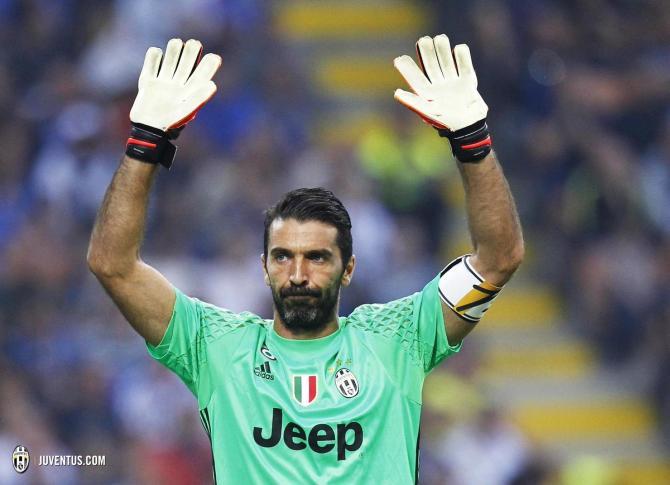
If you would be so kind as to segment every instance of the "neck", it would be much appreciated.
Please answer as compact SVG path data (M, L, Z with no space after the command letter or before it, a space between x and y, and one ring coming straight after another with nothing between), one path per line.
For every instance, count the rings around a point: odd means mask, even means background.
M334 312L330 319L324 324L313 330L311 329L297 329L287 327L284 323L276 310L274 312L274 329L277 334L283 338L300 340L315 339L328 336L337 331L339 327L339 322L337 316L337 312L338 308L336 307Z

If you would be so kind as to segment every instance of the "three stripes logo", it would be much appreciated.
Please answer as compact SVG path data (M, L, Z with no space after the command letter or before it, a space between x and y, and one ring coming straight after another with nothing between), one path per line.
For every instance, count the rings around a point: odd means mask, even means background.
M210 442L210 448L212 464L213 483L217 483L216 476L215 462L211 434L211 425L209 413L208 408L205 408L199 411L200 415L201 422L206 432Z
M270 365L269 361L265 361L264 363L259 366L254 367L254 374L259 377L269 380L274 380L274 377L271 372Z

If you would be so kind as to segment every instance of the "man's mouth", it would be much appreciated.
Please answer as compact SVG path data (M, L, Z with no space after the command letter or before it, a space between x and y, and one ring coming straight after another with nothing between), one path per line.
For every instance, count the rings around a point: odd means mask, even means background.
M321 292L317 290L305 289L306 288L298 289L292 288L288 289L289 288L280 291L280 296L285 299L288 298L317 298L321 296Z
M296 290L290 291L285 291L282 297L284 301L291 302L297 304L305 304L309 303L311 304L320 298L320 292L314 291L294 291Z
M288 295L284 297L285 299L304 300L312 299L313 298L317 298L316 296L312 295Z

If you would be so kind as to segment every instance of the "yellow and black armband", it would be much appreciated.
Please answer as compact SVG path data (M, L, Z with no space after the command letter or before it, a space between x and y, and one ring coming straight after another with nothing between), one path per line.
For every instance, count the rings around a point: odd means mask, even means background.
M488 309L502 288L485 281L483 277L475 270L469 262L471 255L468 254L460 257L451 262L440 274L438 287L441 299L456 313L462 318L473 323L477 323Z

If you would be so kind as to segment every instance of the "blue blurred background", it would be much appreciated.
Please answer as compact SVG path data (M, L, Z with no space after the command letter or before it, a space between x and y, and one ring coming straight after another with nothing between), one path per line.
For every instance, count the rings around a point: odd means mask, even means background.
M670 106L670 3L650 0L385 1L137 0L1 0L0 15L0 235L0 483L197 484L211 481L209 444L198 420L196 402L178 379L149 359L142 344L85 267L86 248L95 213L122 153L139 70L147 46L162 46L173 36L202 39L205 49L223 55L217 95L181 135L176 166L158 177L142 254L182 290L221 306L271 316L271 298L261 279L262 211L289 188L324 185L341 197L351 212L359 267L352 287L343 293L342 314L365 302L383 302L418 290L452 258L469 250L460 181L445 141L391 98L394 89L405 85L392 66L393 57L411 53L419 35L448 32L453 42L470 44L497 151L513 190L524 225L529 256L518 274L459 354L434 371L426 386L422 437L421 484L670 484ZM9 456L18 443L37 454L105 454L105 468L31 468L24 476L14 473Z

